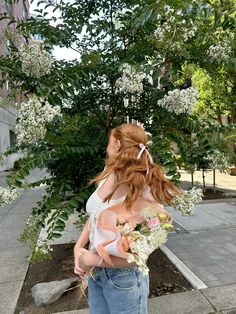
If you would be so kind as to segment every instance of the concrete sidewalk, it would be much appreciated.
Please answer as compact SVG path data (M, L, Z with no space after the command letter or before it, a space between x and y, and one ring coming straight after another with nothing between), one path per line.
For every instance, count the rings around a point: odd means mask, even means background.
M216 313L216 309L222 313L236 314L236 199L205 202L197 206L194 216L186 217L170 208L167 209L173 214L178 233L171 233L166 246L174 257L198 278L208 288L149 299L149 314L203 314ZM17 240L24 226L24 221L31 212L31 209L40 198L44 189L36 189L23 192L14 203L0 208L0 225L1 229L0 240L0 314L13 314L28 267L25 257L31 254L28 246L24 245ZM67 243L75 240L78 236L78 231L73 223L76 219L76 214L70 217L63 237L53 243ZM44 175L39 171L31 175L31 181L36 180ZM71 314L77 314L88 313L87 309L64 313ZM0 174L0 186L3 186L5 174Z
M215 313L220 314L236 314L236 284L225 286L205 289L185 292L171 295L152 298L148 300L148 313L151 314L211 314ZM56 314L89 314L88 308L83 310L81 310L53 313Z
M173 214L174 220L186 231L178 234L174 233L170 234L166 246L196 275L209 287L213 287L221 285L236 283L236 199L218 203L201 204L197 206L194 214L190 217L182 216L181 213L175 211L171 208L166 208Z
M31 208L35 206L37 201L41 199L41 196L44 191L44 188L36 188L31 190L23 191L20 197L10 204L2 207L0 207L0 231L1 229L0 238L0 314L10 314L14 313L15 308L25 277L28 267L27 257L30 257L31 253L29 246L18 241L19 236L23 230L26 218L31 214ZM31 182L43 177L46 172L39 171L35 171L27 178ZM6 186L5 179L8 173L0 173L0 186Z

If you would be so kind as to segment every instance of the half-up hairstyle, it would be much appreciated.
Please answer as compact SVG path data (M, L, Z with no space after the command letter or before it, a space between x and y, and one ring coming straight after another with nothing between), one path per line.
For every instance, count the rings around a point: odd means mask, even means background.
M151 194L156 201L163 204L170 204L174 195L180 195L181 193L179 188L172 183L169 179L165 177L164 171L162 167L152 162L149 152L147 151L148 139L147 135L142 127L132 124L123 124L111 130L111 134L115 139L120 141L120 147L118 153L113 157L107 159L105 169L96 177L90 183L96 182L97 183L101 180L107 177L113 172L115 179L114 187L112 191L104 200L104 202L110 200L112 196L119 186L125 184L128 188L128 192L125 201L125 206L129 209L138 197L142 196L143 191L149 187ZM141 144L146 146L139 159L137 159L142 146Z

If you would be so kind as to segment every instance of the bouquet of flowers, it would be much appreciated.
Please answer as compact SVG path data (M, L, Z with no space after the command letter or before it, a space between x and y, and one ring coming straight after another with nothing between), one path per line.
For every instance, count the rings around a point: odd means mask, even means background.
M103 260L108 264L113 265L112 261L110 257L115 256L127 259L129 263L135 262L141 272L145 275L147 275L149 271L147 264L147 260L149 255L167 241L167 234L174 229L172 223L172 216L161 208L161 210L156 206L143 208L141 211L130 216L127 216L127 211L123 211L123 213L118 213L114 210L110 209L105 209L99 214L97 222L95 226L95 231L94 244L96 251L102 259L97 266L92 266L90 269L88 274L79 286L83 294L87 287L88 279L93 276L93 271Z
M141 210L141 216L145 219L140 223L135 223L123 218L118 216L118 220L117 227L121 235L122 239L122 247L128 254L129 252L127 260L130 263L134 262L138 265L139 269L142 273L147 274L149 270L146 263L149 255L167 241L167 233L173 230L173 226L171 222L171 216L166 212L159 212L154 208L148 207Z

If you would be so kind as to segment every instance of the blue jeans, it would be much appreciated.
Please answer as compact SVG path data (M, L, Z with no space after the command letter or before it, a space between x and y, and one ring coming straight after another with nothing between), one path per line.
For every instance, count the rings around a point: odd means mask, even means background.
M92 277L88 281L89 312L91 314L147 314L147 302L149 291L149 277L142 274L136 266L131 268L96 268Z

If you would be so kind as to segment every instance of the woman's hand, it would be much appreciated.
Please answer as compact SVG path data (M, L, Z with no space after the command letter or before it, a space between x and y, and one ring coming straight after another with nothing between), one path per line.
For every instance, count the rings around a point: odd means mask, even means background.
M82 253L79 257L79 264L81 269L83 269L83 271L87 274L89 274L91 267L93 267L94 266L91 260L91 257L95 254L93 253L92 253L86 250L87 251L83 251Z
M96 253L88 251L83 251L81 255L79 257L79 263L81 268L87 271L92 267L94 267L98 265L99 261L101 261L101 257Z
M74 250L74 262L75 264L74 269L74 273L78 275L82 279L80 280L84 280L84 279L86 275L86 271L83 267L83 265L80 265L80 260L79 262L80 256L84 253L90 252L89 251L81 247L76 247L75 245Z

